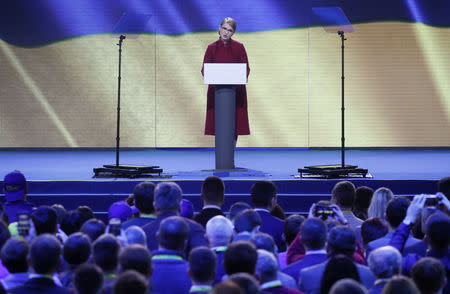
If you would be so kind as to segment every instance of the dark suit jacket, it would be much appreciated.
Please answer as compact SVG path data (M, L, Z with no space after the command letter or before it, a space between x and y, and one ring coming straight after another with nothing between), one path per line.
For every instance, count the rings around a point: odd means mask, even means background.
M201 225L189 219L185 218L183 219L188 223L190 230L187 245L185 251L187 257L191 249L200 246L207 246L206 240L204 236L205 232ZM155 220L149 223L142 228L147 236L147 243L148 249L152 251L158 249L158 243L155 236L160 224L162 220L168 217L178 215L175 213L165 213L163 214L159 214Z
M328 262L328 260L324 262L304 269L300 272L299 281L299 290L304 292L307 294L315 294L320 293L321 281L325 268ZM366 289L370 289L374 285L375 279L373 274L368 267L355 263L357 267L361 282Z
M62 287L57 286L52 279L44 277L35 277L37 278L32 278L27 281L21 286L9 290L8 293L17 294L31 294L35 293L58 294L70 294L70 290Z
M268 211L261 210L257 210L261 218L262 223L260 231L268 234L273 237L275 242L278 247L278 251L281 252L286 250L286 245L282 237L283 232L284 228L284 221L276 217L271 215Z
M312 254L304 255L306 256L302 259L291 264L282 270L282 272L291 276L297 283L298 281L299 275L301 270L308 267L318 264L322 263L322 262L326 261L327 257L326 253L320 253L316 254Z
M209 220L215 216L220 215L225 216L225 215L222 211L222 210L215 208L204 208L206 209L202 209L202 211L195 215L194 218L195 221L200 224L204 227L206 227L206 224L208 221Z

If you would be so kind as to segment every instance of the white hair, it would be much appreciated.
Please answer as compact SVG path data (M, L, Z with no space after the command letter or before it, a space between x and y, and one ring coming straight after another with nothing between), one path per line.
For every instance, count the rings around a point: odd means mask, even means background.
M370 269L374 275L378 278L390 278L394 275L401 273L402 261L402 257L399 251L395 248L391 246L384 246L376 249L371 252L368 258L368 264Z
M261 283L269 282L276 279L279 266L278 267L278 262L273 253L263 249L258 249L257 251L258 255L255 272L259 276Z
M233 233L233 225L230 220L223 216L219 215L212 218L207 222L206 227L206 237L210 243L211 246L220 246L227 245L231 240Z
M146 235L142 228L138 226L134 225L129 227L125 230L125 235L127 242L128 246L130 244L138 244L142 245L146 247L147 245Z

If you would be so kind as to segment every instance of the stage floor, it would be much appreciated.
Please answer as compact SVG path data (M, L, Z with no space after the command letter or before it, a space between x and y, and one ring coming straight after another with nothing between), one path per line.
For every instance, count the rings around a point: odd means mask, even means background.
M215 173L206 170L214 170L214 150L211 148L175 149L127 149L120 151L120 164L153 165L160 166L163 170L163 175L175 180L201 180L210 175L215 174L226 180L255 180L259 179L274 180L294 180L298 169L309 165L340 164L340 150L297 149L285 148L238 148L235 157L236 166L247 170L242 171ZM23 172L30 181L102 181L106 179L93 179L93 168L115 163L115 149L0 149L0 172L1 178L10 171L17 169ZM450 149L351 149L346 151L346 164L352 164L368 170L373 179L382 180L437 180L446 176L450 176Z

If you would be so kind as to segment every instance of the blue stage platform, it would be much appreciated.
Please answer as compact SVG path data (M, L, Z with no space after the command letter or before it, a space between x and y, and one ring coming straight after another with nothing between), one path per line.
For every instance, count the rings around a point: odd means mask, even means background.
M130 194L135 184L142 180L161 181L175 181L181 185L185 197L193 202L196 210L201 209L201 202L199 197L202 180L210 175L220 176L226 183L226 197L225 210L236 201L249 201L250 186L256 181L261 179L274 181L278 187L279 202L287 213L305 213L311 204L321 199L327 199L337 179L323 179L297 178L297 169L310 165L335 164L340 163L340 150L323 149L249 148L236 150L236 164L243 169L233 172L215 173L211 171L214 167L214 150L210 148L202 149L126 149L121 151L120 164L157 165L164 169L162 177L134 179L112 178L93 178L93 168L100 167L104 164L114 164L115 153L113 149L0 149L0 177L15 169L21 170L26 176L29 183L29 199L36 204L48 204L61 203L69 210L81 205L90 205L98 215L104 215L111 203L124 198ZM450 175L450 149L352 149L346 151L346 164L354 164L369 170L370 178L355 178L349 179L357 186L367 185L375 189L384 186L391 188L396 195L410 196L420 193L435 193L438 179Z

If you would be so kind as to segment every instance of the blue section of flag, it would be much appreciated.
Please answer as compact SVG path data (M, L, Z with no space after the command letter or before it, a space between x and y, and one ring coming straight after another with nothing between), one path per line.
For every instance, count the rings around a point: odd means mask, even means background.
M314 25L321 25L312 15L312 7L335 6L341 7L351 23L382 21L399 21L420 22L435 26L450 26L450 1L446 0L228 0L224 1L216 0L3 0L0 11L0 38L16 46L41 46L51 42L78 36L111 32L123 13L140 13L153 15L142 32L173 35L204 31L217 30L220 20L229 15L237 20L239 32L253 32Z

